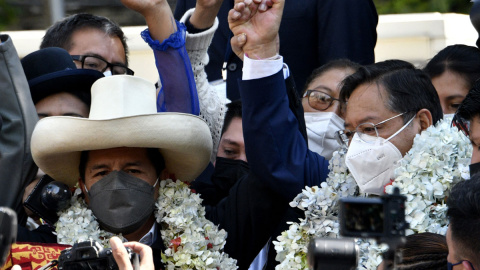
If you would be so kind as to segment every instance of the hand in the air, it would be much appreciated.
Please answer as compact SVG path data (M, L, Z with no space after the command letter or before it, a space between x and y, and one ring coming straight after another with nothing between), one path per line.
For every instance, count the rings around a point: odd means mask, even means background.
M121 0L122 4L128 8L137 12L138 12L144 16L149 14L163 4L168 4L166 0Z
M205 29L210 27L214 24L215 18L217 15L224 0L197 0L195 10L190 19L191 24L198 29Z
M228 18L229 25L234 35L233 39L238 38L239 35L246 35L246 42L242 49L245 54L250 58L255 59L262 59L274 56L277 52L277 37L284 6L284 0L236 0L234 7L229 13ZM233 40L232 47L234 46Z
M176 24L171 10L168 4L167 0L120 0L126 7L135 11L139 13L144 17L146 21L151 34L152 38L161 42L166 39L172 34L177 31Z

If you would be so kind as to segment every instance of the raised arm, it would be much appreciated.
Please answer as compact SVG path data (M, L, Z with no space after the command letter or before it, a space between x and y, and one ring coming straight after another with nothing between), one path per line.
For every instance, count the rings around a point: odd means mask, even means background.
M256 1L248 5L243 2L237 2L234 10L230 11L229 18L230 26L234 35L233 39L245 34L247 41L241 50L245 55L244 60L243 79L240 83L240 87L243 106L243 126L246 151L250 166L250 170L275 191L286 199L293 199L305 185L318 185L325 180L328 172L328 162L322 157L308 150L307 145L298 127L298 121L289 108L288 99L282 71L283 63L282 57L276 54L276 39L283 9L284 0L276 0L267 3L268 9L260 13Z
M199 103L191 66L185 47L185 27L174 20L171 10L166 0L122 0L122 3L129 8L138 12L144 16L148 26L147 30L143 31L141 35L154 51L156 64L159 75L160 87L157 98L157 112L181 112L199 115Z
M213 36L218 27L218 21L216 17L223 0L198 0L195 9L188 10L179 21L185 24L187 28L186 45L185 45L191 62L199 99L200 107L200 115L207 123L210 129L212 135L213 145L211 157L211 163L215 161L217 151L220 139L221 130L223 125L226 100L221 98L213 86L208 83L205 67L208 63L209 59L207 52L208 48L212 42Z

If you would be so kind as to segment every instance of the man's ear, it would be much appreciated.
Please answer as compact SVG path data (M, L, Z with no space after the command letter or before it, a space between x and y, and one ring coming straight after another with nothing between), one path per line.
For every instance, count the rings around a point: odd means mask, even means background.
M467 270L474 270L476 269L472 268L472 266L470 262L468 261L463 261L462 264L463 268Z
M80 188L83 194L84 192L84 184L83 180L79 177L78 179L78 183Z
M79 177L78 180L79 186L83 195L84 195L84 199L87 204L89 203L89 197L85 190L86 190L85 185L83 180Z
M420 128L420 132L425 130L432 125L433 125L433 120L431 112L427 109L422 109L417 112L416 116L419 120Z

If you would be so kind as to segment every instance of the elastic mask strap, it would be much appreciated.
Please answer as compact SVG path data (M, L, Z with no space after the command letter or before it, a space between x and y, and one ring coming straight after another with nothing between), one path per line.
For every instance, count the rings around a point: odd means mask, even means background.
M86 187L86 184L84 183L83 185L85 193L86 191L87 196L89 196L89 192Z
M153 187L155 188L159 180L159 176L158 176L155 183L154 183Z
M388 138L385 140L388 141L397 135L401 132L412 122L415 117L415 116L413 117L400 129Z

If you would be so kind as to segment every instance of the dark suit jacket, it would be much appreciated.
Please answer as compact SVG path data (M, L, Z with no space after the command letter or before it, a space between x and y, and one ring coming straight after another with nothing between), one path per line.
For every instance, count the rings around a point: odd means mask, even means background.
M328 172L328 162L322 157L308 150L307 144L298 126L298 121L290 109L283 73L281 71L274 75L260 79L240 82L240 87L242 95L242 117L246 152L251 172L245 177L237 181L230 191L229 195L214 207L207 207L207 218L228 232L227 242L224 250L232 257L238 260L239 269L248 269L250 264L271 236L275 237L277 227L282 221L287 211L290 207L288 203L306 186L320 185L326 179Z
M284 12L280 29L280 52L295 78L298 91L302 91L306 80L313 70L331 60L342 58L347 58L360 64L374 64L374 49L377 38L376 27L379 20L373 0L286 0ZM231 52L230 45L231 32L227 20L228 12L233 6L233 0L224 0L218 15L219 27L208 50L210 61L206 68L209 81L220 79L222 66L225 61L227 62L227 96L231 101L240 98L237 81L241 76L242 62ZM175 18L179 19L188 9L195 7L196 0L178 0L175 12Z

